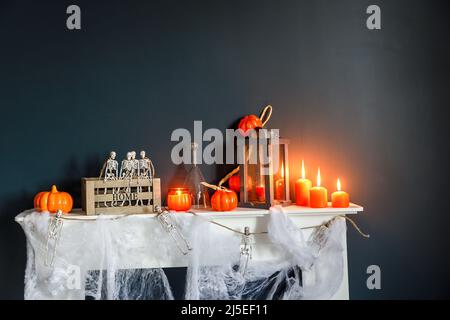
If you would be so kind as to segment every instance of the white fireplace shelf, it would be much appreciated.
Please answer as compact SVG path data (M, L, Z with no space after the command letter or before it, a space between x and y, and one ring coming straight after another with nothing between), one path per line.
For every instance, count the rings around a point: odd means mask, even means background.
M120 258L117 262L119 268L124 269L159 268L166 268L187 266L188 262L187 257L180 254L174 255L160 255L143 250L153 239L152 230L160 230L160 226L155 214L139 214L129 216L125 219L115 220L114 229L115 234L118 239L127 236L124 230L131 224L135 225L137 232L136 237L139 241L133 250L122 250L118 240L117 248L120 252ZM274 246L266 234L270 217L269 210L246 208L238 208L230 212L218 212L203 210L193 210L197 216L219 223L235 230L244 231L245 227L249 228L250 232L257 233L254 237L255 242L252 255L252 259L256 261L273 261L282 257L284 253ZM329 208L316 209L292 205L282 208L297 227L301 228L304 236L309 237L313 228L338 216L345 215L355 215L363 211L363 207L352 203L348 208ZM79 210L74 210L64 221L64 227L61 242L68 241L82 237L89 237L90 232L94 233L98 231L95 223L87 223L87 220L95 220L99 216L86 216ZM45 273L47 269L43 267L46 229L28 225L37 221L35 218L30 220L26 219L35 210L28 210L16 216L15 220L29 233L42 229L40 234L36 236L39 244L36 245L33 263L39 267L37 271L41 277L40 271ZM346 234L343 234L343 279L340 287L331 299L349 299ZM94 256L83 262L83 267L92 270L97 270L101 268ZM67 255L66 259L70 263L76 264L80 262L73 258L70 252L60 252L59 254ZM217 227L217 235L230 232L224 228ZM84 249L77 247L76 241L72 248L74 253ZM118 217L118 215L103 215L101 219ZM158 242L162 245L167 245L171 242L166 243L161 238ZM212 256L212 264L216 262ZM43 219L49 219L46 214ZM177 213L188 215L191 213ZM95 242L89 245L95 246Z
M352 203L348 208L334 208L330 206L326 208L314 208L298 206L294 205L283 207L283 210L290 215L310 216L331 215L341 215L356 214L363 211L363 207ZM218 217L222 218L231 217L229 218L238 217L264 216L269 214L269 210L262 209L242 208L240 207L230 212L220 212L205 210L193 210L196 214L201 215L206 217L208 216L213 218Z
M349 215L355 215L364 210L364 207L351 203L348 208L334 208L330 206L326 208L314 208L292 205L283 207L283 210L291 216L315 216L319 217L324 216ZM269 215L269 209L258 209L239 207L234 210L227 212L222 212L200 209L190 209L200 216L213 219L218 218L222 219L229 218L234 219L239 218L262 217ZM93 215L87 216L81 212L81 209L75 209L68 216L77 220L88 220L95 219L99 216ZM35 210L28 210L16 216L15 221L18 222L23 222L24 216L34 211ZM145 218L155 217L157 214L137 214L132 217ZM101 216L106 218L110 217L113 218L121 215L118 215L105 214ZM179 212L179 214L190 214L183 212Z

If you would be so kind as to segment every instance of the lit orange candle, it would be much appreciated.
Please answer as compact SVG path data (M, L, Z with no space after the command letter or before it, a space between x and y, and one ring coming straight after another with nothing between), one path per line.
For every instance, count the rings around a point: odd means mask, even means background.
M332 193L332 207L341 208L345 208L349 207L349 194L343 191L341 191L341 184L339 179L338 177L337 184L337 191Z
M320 168L318 169L317 180L317 184L316 186L311 188L310 191L310 207L315 208L324 208L328 206L327 189L323 187L321 187L321 183Z
M172 188L171 190L170 188L167 197L167 203L168 207L170 210L181 211L186 211L190 209L191 207L191 203L192 199L187 189L183 188Z
M295 186L295 194L296 204L299 206L309 206L310 194L310 190L312 186L312 182L308 179L305 178L306 174L305 173L304 161L302 160L301 174L301 178L296 181Z
M281 172L280 174L281 178L276 180L275 185L275 200L284 200L285 198L284 193L285 189L284 180L284 165L282 164L281 168Z

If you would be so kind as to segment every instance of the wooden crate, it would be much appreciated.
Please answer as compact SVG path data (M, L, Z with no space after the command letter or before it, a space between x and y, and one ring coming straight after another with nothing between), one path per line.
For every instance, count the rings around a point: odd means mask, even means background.
M161 191L159 178L149 179L138 179L110 180L106 181L102 178L82 178L82 206L83 212L87 215L112 214L127 214L134 213L139 214L154 213L154 206L161 206ZM139 200L143 200L143 205Z

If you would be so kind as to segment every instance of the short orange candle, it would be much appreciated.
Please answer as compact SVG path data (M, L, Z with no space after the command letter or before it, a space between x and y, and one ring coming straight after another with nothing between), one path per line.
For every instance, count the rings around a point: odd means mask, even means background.
M181 211L186 211L190 209L191 207L192 198L187 189L183 188L172 188L171 190L170 188L167 197L167 203L168 207L170 210Z
M302 159L301 178L296 181L295 186L295 193L296 205L301 206L309 206L310 196L310 190L312 186L312 182L308 179L305 178L305 171L304 162Z
M345 208L349 207L349 202L350 204L349 198L349 194L343 191L341 191L341 184L339 179L338 177L337 184L337 191L332 193L332 207L341 208Z
M256 190L255 188L257 200L260 202L264 202L265 200L265 188L262 184L261 186L256 186Z
M310 189L310 207L315 208L324 208L328 206L327 189L323 187L320 186L321 184L320 168L318 169L317 180L317 185L314 187Z

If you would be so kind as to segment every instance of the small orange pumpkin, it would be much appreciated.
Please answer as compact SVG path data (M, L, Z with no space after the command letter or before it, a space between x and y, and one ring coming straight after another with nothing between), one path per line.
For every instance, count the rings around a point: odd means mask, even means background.
M236 208L238 203L238 199L236 193L232 190L227 189L222 187L221 189L216 190L211 199L211 203L212 207L215 211L230 211Z
M230 189L236 192L240 192L240 175L238 174L236 175L234 175L229 178L228 183Z
M73 204L73 200L70 194L66 192L59 192L54 184L50 192L39 192L34 198L34 208L41 212L46 211L52 213L56 213L59 209L64 213L68 213L72 210Z

